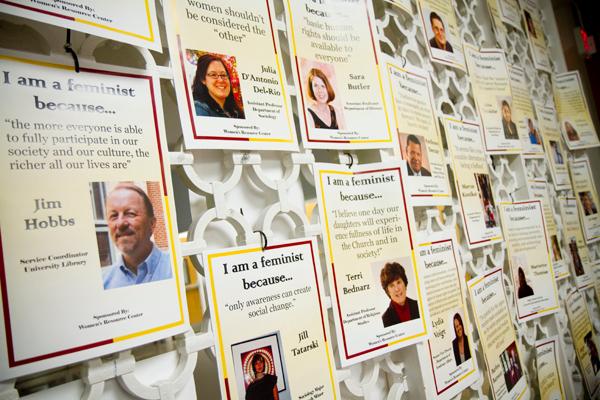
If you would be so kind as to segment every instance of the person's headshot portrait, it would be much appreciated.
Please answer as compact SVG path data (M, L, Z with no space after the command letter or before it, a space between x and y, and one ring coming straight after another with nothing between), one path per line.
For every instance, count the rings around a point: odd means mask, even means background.
M538 145L542 144L541 143L541 139L539 135L538 131L535 127L531 118L527 118L528 134L529 139L531 144Z
M518 139L518 136L516 124L512 120L512 112L510 104L507 100L502 100L501 103L502 125L505 139Z
M199 56L196 61L196 70L192 85L192 92L194 103L195 112L197 116L209 117L230 118L244 119L245 117L241 104L241 100L236 100L234 93L232 81L232 73L223 58L215 54L206 53ZM239 83L236 79L236 87L239 91Z
M267 361L261 352L255 352L251 359L252 379L246 389L245 400L278 400L279 396L277 384L277 375L269 374L266 369Z
M564 159L559 147L559 145L557 141L552 141L552 139L549 143L552 151L551 151L553 159L555 164L560 165L564 164Z
M453 53L453 49L452 45L448 42L446 36L445 25L440 15L435 12L431 12L429 16L430 24L433 34L434 35L429 41L431 48L439 49L448 52Z
M397 262L389 262L385 264L380 273L380 280L382 288L390 299L390 304L382 316L382 320L384 327L388 327L397 324L416 319L420 317L418 302L408 297L407 296L408 279L404 267Z
M584 275L585 272L583 266L575 238L571 238L570 242L568 244L569 249L573 265L575 271L575 275L578 276Z
M589 331L584 337L584 341L586 344L588 352L590 357L590 361L592 366L594 375L597 375L600 370L600 359L598 349L594 340L592 336L592 331Z
M551 235L551 240L553 256L554 261L558 261L562 260L562 256L558 240L557 235Z
M110 240L115 249L112 265L102 268L103 284L104 289L111 289L163 280L172 278L172 269L169 253L160 249L152 239L154 234L160 230L161 246L167 250L168 246L164 224L157 230L157 215L152 201L146 192L140 187L130 182L121 182L108 190L104 202L104 217ZM146 182L154 185L159 189L158 182Z
M569 121L564 121L564 126L565 132L569 141L579 141L580 139L578 133L574 127Z
M425 163L429 164L426 160L426 151L425 138L410 134L406 136L405 142L406 144L404 149L405 151L404 157L407 161L408 176L424 176L428 177L432 176L430 171L426 167Z
M311 103L308 107L308 111L311 117L314 128L321 129L340 129L338 121L338 113L336 109L331 103L336 97L334 89L326 74L320 68L313 68L308 71L306 86L307 88L307 96Z
M592 215L597 213L597 208L593 200L593 199L592 195L590 191L584 191L578 193L581 203L582 208L585 216L587 216Z
M528 285L526 278L525 273L522 267L523 266L519 266L517 271L518 279L518 287L517 296L519 299L534 295L534 292L530 285Z
M530 34L533 38L537 38L537 35L531 14L529 12L525 10L524 13L527 29Z
M452 345L456 366L458 366L464 362L470 359L471 357L468 339L465 330L461 315L459 313L455 313L453 317L453 325L454 329L455 337L452 341Z

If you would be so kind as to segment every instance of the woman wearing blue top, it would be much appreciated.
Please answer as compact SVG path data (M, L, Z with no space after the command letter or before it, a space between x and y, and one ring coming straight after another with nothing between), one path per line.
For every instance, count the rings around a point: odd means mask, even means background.
M196 74L192 86L192 90L196 115L203 116L229 118L245 118L244 113L238 106L232 93L230 79L230 74L225 64L221 58L212 54L205 54L198 58Z

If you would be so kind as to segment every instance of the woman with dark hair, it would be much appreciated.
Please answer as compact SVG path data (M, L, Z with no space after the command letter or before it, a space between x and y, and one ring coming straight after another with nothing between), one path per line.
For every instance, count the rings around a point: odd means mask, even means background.
M326 75L319 69L314 68L309 71L308 78L308 97L314 102L308 109L313 121L314 127L321 129L339 129L336 114L335 108L329 103L335 99L335 93Z
M453 339L452 344L455 361L457 366L461 364L465 361L470 359L471 357L468 339L464 331L464 325L461 317L459 313L456 313L453 318L453 323L455 335L455 339Z
M263 355L259 353L255 353L252 358L251 363L252 369L254 373L254 380L247 386L245 398L247 400L279 400L277 385L277 376L266 373L265 370L266 361Z
M380 279L382 287L390 299L390 303L387 309L382 316L383 325L386 327L419 318L420 316L418 302L405 296L408 283L407 277L403 266L396 262L392 262L385 264L380 274Z
M519 284L518 288L518 292L517 296L519 299L522 298L534 295L534 291L533 290L527 283L524 271L522 267L518 267L518 284Z
M579 141L580 139L578 132L577 132L573 126L569 121L564 121L564 126L567 137L569 141Z
M244 113L238 106L233 95L231 88L231 82L230 73L222 59L216 55L210 54L205 54L198 58L196 72L192 86L192 91L196 115L201 116L245 119Z

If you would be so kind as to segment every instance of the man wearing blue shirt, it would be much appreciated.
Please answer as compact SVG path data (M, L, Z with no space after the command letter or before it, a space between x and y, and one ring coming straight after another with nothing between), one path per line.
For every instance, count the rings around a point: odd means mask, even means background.
M118 184L106 197L106 218L111 239L121 253L113 265L104 269L103 274L104 289L109 289L168 279L172 277L172 272L169 255L158 249L150 239L153 233L156 223L153 207L146 193L138 187L132 184Z

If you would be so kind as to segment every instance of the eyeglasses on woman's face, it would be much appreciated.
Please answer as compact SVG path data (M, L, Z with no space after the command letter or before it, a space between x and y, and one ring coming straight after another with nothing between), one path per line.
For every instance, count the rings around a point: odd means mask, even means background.
M229 76L225 73L215 73L211 72L206 74L207 77L216 80L218 79L223 80L229 80Z

